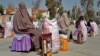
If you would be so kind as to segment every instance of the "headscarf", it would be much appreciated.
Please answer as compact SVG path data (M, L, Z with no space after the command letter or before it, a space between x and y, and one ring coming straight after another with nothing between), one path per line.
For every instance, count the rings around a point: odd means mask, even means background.
M16 35L16 33L19 34L29 34L32 40L32 44L34 44L34 46L36 49L40 48L40 41L39 40L41 36L41 31L38 29L34 27L33 22L32 22L28 13L26 7L24 3L20 3L19 5L19 9L17 11L14 16L13 23L14 31ZM19 38L19 37L18 36L18 38Z
M15 32L18 33L27 33L28 30L26 29L29 29L34 28L33 24L27 11L26 5L22 2L19 4L19 7L14 16L13 23L13 27Z
M63 13L60 19L57 19L59 28L64 29L68 29L69 27L70 21L68 17L67 13Z
M78 27L79 26L81 21L85 19L84 18L83 16L80 16L76 22L75 25L77 29Z
M69 20L68 15L67 13L63 13L62 18L66 19L65 20L65 24L69 26L70 22L70 18Z

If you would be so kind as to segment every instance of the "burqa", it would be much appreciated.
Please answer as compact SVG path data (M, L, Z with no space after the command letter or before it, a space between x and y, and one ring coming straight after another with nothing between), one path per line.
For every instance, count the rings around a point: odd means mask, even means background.
M33 42L36 49L39 48L40 48L40 44L39 39L41 35L41 31L39 29L35 28L33 24L27 11L26 5L24 3L21 3L20 2L19 7L14 16L13 23L14 32L16 33L23 34L29 34L31 36L32 42L32 44Z

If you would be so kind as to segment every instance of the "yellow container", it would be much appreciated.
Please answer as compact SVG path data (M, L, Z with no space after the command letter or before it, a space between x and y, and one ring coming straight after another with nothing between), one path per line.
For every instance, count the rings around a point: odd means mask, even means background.
M67 51L68 49L68 42L67 38L64 38L68 36L60 36L60 51Z

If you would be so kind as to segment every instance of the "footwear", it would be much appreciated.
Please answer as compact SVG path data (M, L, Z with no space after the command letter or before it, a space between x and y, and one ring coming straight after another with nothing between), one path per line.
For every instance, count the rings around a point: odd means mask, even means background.
M41 53L42 51L42 50L38 48L37 50L36 48L36 52L37 52Z

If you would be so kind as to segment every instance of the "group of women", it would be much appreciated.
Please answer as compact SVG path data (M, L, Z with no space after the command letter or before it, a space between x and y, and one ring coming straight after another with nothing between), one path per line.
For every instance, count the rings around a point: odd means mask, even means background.
M79 37L78 34L81 33L81 36L82 42L86 42L88 35L89 33L92 37L92 35L95 36L98 34L98 26L96 22L91 19L90 19L86 22L85 18L83 17L85 16L80 16L76 22L75 24L76 30L74 32L74 36L75 34L78 38Z
M41 51L41 42L42 44L41 39L41 35L42 33L46 33L50 32L54 34L51 39L54 40L54 44L56 42L57 42L58 43L53 45L56 46L54 49L57 47L58 49L60 45L59 42L59 33L68 34L68 35L72 34L69 25L70 27L70 19L68 17L67 13L63 13L60 19L59 15L58 15L54 18L58 18L50 21L52 22L48 21L48 20L46 16L42 16L43 20L42 22L44 23L42 27L44 27L42 32L39 28L38 26L37 28L35 24L37 23L33 23L33 22L30 17L27 11L27 9L24 3L20 3L19 6L18 10L16 12L13 17L13 30L15 34L12 44L11 49L13 51L17 51L15 50L20 51L25 51L29 50L28 51L33 48L32 44L33 44L36 51ZM90 24L92 25L87 27L86 21L85 21L83 16L80 16L78 20L77 20L75 25L77 30L82 32L83 36L82 35L83 39L83 40L81 41L86 42L87 38L87 36L88 32L87 32L89 29L89 27L93 28L93 32L94 32L96 36L97 32L95 31L98 31L97 26L96 28L93 26L96 26L96 23L92 23ZM78 33L76 32L74 33L77 35L76 33ZM46 25L48 24L51 26ZM61 31L56 30L58 29ZM49 27L50 29L47 28ZM91 29L90 31L92 31ZM55 42L55 38L56 40ZM26 43L23 43L24 42ZM19 44L20 43L22 44Z

